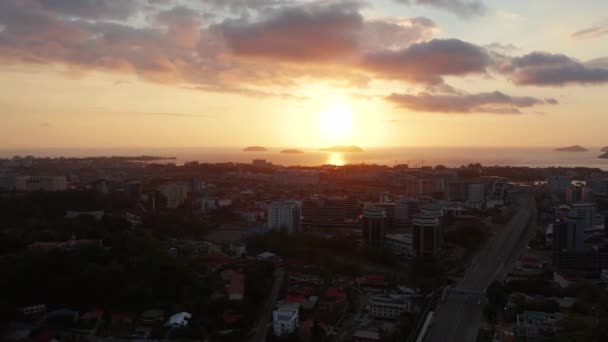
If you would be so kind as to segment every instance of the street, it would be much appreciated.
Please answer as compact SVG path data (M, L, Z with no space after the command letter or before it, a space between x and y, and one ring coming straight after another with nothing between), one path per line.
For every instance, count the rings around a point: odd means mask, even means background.
M533 196L527 195L519 198L519 207L509 224L492 237L473 261L465 274L464 278L453 289L449 291L444 299L437 307L433 321L424 340L428 342L450 342L454 341L463 342L475 341L479 329L483 322L483 308L485 304L485 290L492 282L503 278L511 263L515 261L527 243L527 229L535 216L535 200Z
M263 308L260 312L259 319L254 329L256 334L250 338L249 342L262 342L266 341L267 333L268 329L268 325L271 320L272 313L275 305L277 301L280 290L282 286L285 274L285 271L282 267L275 270L273 287L269 296Z

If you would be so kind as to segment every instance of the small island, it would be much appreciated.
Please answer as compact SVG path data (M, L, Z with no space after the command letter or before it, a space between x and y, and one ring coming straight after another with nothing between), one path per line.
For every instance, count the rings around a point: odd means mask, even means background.
M608 152L608 146L606 146L602 148L601 151L602 152Z
M299 154L304 153L303 151L296 149L285 149L287 150L283 150L279 153L286 154Z
M357 146L332 146L334 147L330 147L321 149L321 151L328 152L351 152L356 153L363 152L363 149Z
M559 152L585 152L589 151L585 148L578 145L573 145L575 146L571 146L560 148L555 149L554 151Z
M242 150L245 152L265 152L268 150L264 147L260 146L249 146L245 148Z

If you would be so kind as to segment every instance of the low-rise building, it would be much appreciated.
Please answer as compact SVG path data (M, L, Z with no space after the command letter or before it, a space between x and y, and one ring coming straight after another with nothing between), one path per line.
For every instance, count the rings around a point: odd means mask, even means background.
M48 191L50 192L63 191L67 190L67 186L68 186L66 177L60 176L61 177L41 176L19 176L14 178L14 184L15 190L20 191Z
M168 321L165 323L165 327L167 327L171 329L173 329L181 327L186 327L189 323L190 319L192 318L192 314L185 312L181 312L173 315L169 317Z
M413 298L410 296L375 296L370 298L369 303L369 307L370 315L374 318L380 319L395 320L399 318L403 312L412 312L413 302Z
M516 341L544 341L554 337L556 333L557 323L560 318L560 314L550 314L545 312L527 311L517 317L516 325L514 331Z
M273 329L275 336L284 336L289 335L293 333L298 329L299 325L299 313L298 309L292 308L284 307L273 311Z

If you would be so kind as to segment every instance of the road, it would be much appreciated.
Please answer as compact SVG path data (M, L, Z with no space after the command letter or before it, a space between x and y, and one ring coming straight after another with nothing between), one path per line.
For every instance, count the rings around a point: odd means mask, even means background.
M354 309L355 314L346 314L351 316L346 319L341 321L342 327L336 333L336 337L333 341L340 342L345 340L349 334L353 333L356 329L365 315L367 305L371 296L372 295L366 294L361 292L357 301L357 305Z
M272 317L272 313L278 298L279 293L284 281L285 274L285 270L281 267L276 269L274 275L274 280L272 289L270 294L266 302L263 307L260 311L259 319L254 329L256 334L250 338L249 342L265 342L267 335L269 322L271 321Z
M472 262L463 279L456 285L454 290L448 293L435 312L435 317L429 330L424 340L426 342L475 342L478 331L483 322L483 309L485 302L485 289L495 280L503 279L507 270L525 248L529 237L528 230L536 214L535 201L533 195L522 195L518 200L518 210L509 223L492 237Z

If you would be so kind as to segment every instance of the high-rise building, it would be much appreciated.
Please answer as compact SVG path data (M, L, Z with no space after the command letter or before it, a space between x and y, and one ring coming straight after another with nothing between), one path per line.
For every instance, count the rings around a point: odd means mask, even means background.
M281 201L271 203L268 210L268 225L269 229L277 231L284 231L290 233L301 231L301 206L299 202L293 201Z
M386 227L387 231L392 230L396 228L395 220L396 212L396 204L394 203L378 203L373 205L376 207L382 208L385 210L386 214Z
M578 224L582 225L583 229L588 229L593 227L595 218L595 205L592 203L572 203L572 209L568 216L572 217L576 217L575 218Z
M486 202L486 183L474 183L468 185L467 205L473 208L480 209L484 209Z
M554 223L553 228L553 250L557 252L565 250L580 251L584 249L584 227L578 223L577 219L575 217L570 219L561 219Z
M417 257L437 257L439 254L442 242L442 236L440 226L439 217L426 213L415 214L413 221L413 233L414 239L413 243L415 252Z
M587 179L586 182L586 186L590 188L591 189L593 193L601 194L605 195L608 194L608 177L603 176L599 175L593 175Z
M570 203L587 202L591 199L592 189L586 186L582 185L570 185L566 190L565 195L566 201Z
M390 194L387 192L381 192L379 195L379 203L387 203L391 202L390 199Z
M566 176L560 175L562 176L552 176L548 177L547 182L547 187L551 193L563 195L568 187L572 184L572 177Z
M384 241L384 237L386 233L386 213L385 209L378 207L369 207L365 208L362 221L362 232L364 241L367 245L378 246L382 246Z
M455 182L450 182L446 185L445 190L445 194L444 198L449 201L462 202L466 202L468 195L468 187L469 183L462 181L453 181Z
M312 229L326 229L357 228L358 217L361 213L359 203L356 199L337 197L336 198L318 199L304 200L302 206L303 225Z
M416 199L404 197L401 197L395 204L395 224L397 228L405 228L410 227L413 220L414 215L419 212L419 203Z

